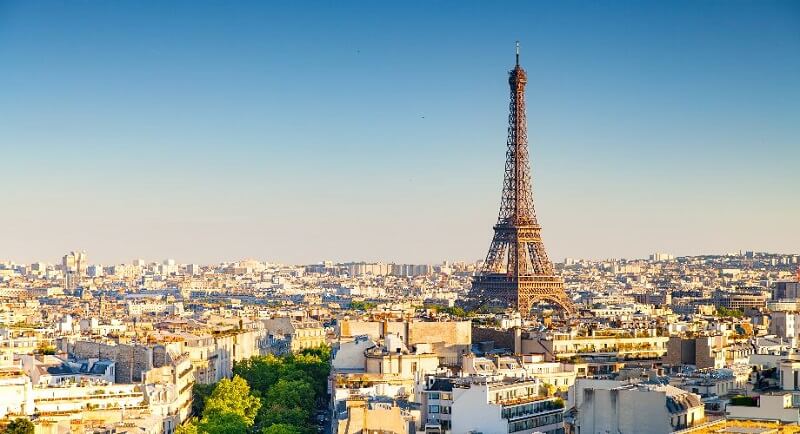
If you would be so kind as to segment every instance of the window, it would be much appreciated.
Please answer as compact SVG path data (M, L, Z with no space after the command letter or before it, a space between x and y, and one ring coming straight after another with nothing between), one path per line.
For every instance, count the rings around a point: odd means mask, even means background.
M440 411L440 406L438 405L429 405L428 408L428 412L431 413L439 413Z
M440 398L440 394L437 392L431 392L433 393L429 393L429 399L432 400L439 400Z
M563 422L563 417L562 413L553 413L553 414L538 416L509 423L507 432L512 433L520 431L529 430L542 426Z

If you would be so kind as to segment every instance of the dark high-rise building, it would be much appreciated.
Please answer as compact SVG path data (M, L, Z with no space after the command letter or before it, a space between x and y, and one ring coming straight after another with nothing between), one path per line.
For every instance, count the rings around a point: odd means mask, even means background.
M569 312L574 311L574 307L564 290L563 280L555 275L553 265L547 255L541 236L541 229L535 213L532 194L528 151L525 100L526 71L519 65L519 47L517 44L516 66L509 73L510 97L508 134L504 181L498 221L494 227L494 235L483 268L473 281L471 297L481 304L494 301L518 308L523 316L528 316L533 304L539 302L551 303Z

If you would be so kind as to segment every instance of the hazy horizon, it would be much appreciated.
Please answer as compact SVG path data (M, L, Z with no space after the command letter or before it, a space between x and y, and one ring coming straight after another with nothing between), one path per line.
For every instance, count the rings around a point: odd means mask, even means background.
M90 263L127 263L136 258L206 264L250 258L294 264L356 260L413 263L482 259L488 248L499 205L505 152L508 95L507 72L514 62L514 40L522 43L522 65L528 72L527 109L535 204L548 254L555 263L565 258L644 258L656 251L683 256L741 251L800 252L800 2L549 3L545 2L329 3L310 5L252 3L0 2L0 78L5 85L0 107L0 181L5 187L0 208L0 260L56 262L70 250L87 250Z
M315 261L301 262L294 262L282 261L278 258L260 258L252 257L230 258L210 262L184 261L168 255L161 258L152 258L134 257L123 260L106 262L93 260L91 252L86 252L89 265L96 264L106 266L122 264L130 264L135 260L143 260L146 264L161 263L170 258L183 265L194 264L204 266L211 266L219 264L239 262L249 260L254 260L265 263L289 265L311 265L329 261L340 264L365 262L365 263L408 264L421 264L434 265L441 264L445 261L452 263L457 262L473 263L484 260L483 257L471 260L467 259L451 259L445 258L435 261L400 261L388 259L373 258L367 259L336 259L326 258ZM742 249L737 251L719 252L706 252L695 254L675 254L671 252L652 252L639 257L576 257L550 258L554 263L563 263L566 258L578 261L583 260L598 262L608 260L625 260L630 261L647 260L649 255L655 253L666 253L671 254L675 257L710 256L722 256L742 254L749 250ZM12 258L6 258L0 257L0 262L10 261L16 264L28 264L36 262L54 265L60 264L62 255L52 259L36 259L29 261L17 261ZM754 252L759 253L782 255L800 255L800 252L772 252L755 250ZM68 254L76 249L63 252Z

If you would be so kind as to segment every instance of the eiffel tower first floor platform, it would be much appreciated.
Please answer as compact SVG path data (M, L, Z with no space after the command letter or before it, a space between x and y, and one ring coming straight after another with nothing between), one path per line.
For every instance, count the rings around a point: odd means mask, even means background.
M559 307L568 315L577 313L577 309L567 295L564 289L564 281L559 277L554 275L544 276L537 275L521 276L510 276L506 274L492 273L490 274L482 274L474 277L470 298L481 305L488 303L496 299L511 307L515 307L524 317L530 316L530 311L534 304L541 302L553 304Z

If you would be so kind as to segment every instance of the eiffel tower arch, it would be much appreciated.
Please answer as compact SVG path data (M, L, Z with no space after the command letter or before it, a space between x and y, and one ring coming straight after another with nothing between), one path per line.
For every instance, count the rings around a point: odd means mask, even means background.
M548 258L541 236L541 227L538 223L534 207L528 149L525 98L526 73L519 63L519 44L517 44L516 65L509 73L510 97L506 158L503 188L498 220L494 227L494 234L483 267L474 278L469 298L475 303L484 304L492 300L498 300L506 305L518 309L523 316L528 317L533 305L540 302L553 303L568 314L576 313L575 307L565 292L563 280L555 274L552 262Z

